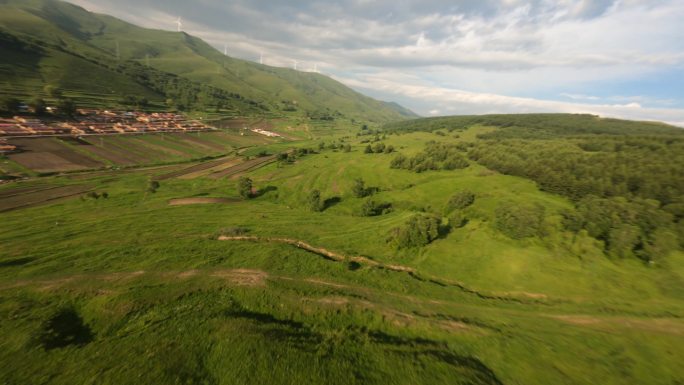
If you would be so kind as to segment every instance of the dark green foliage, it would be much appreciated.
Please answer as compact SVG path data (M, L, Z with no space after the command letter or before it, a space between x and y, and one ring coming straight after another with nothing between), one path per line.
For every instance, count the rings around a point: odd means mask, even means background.
M73 100L72 100L68 98L60 99L57 105L59 115L70 117L74 116L76 112L76 105Z
M390 167L395 168L408 169L419 173L430 170L450 170L466 168L469 164L460 152L456 145L450 144L444 144L433 142L428 142L424 150L410 159L399 153L391 162Z
M369 154L373 153L373 150L370 144L368 145L364 148L364 152L365 154Z
M645 260L653 260L664 257L668 252L677 248L676 226L672 214L661 209L656 201L639 199L629 200L623 197L609 198L602 198L590 196L577 203L577 213L564 213L564 219L563 223L567 229L575 232L581 229L585 229L589 235L605 242L607 252L618 257L630 257L635 256Z
M406 248L423 247L439 237L440 231L441 218L437 216L429 214L419 214L410 218L403 226L392 229L387 241L399 249Z
M373 152L376 153L382 153L384 152L386 147L384 143L376 143L373 147Z
M517 239L543 235L545 214L545 208L539 204L509 202L500 203L495 212L495 224L498 230L512 238Z
M352 149L350 144L347 144L343 146L343 152L347 153L351 152L351 148Z
M155 193L160 186L160 184L159 182L155 180L151 180L150 182L149 180L147 191L151 193Z
M28 104L33 110L36 115L42 115L46 112L46 108L47 106L45 100L39 97L34 97Z
M684 194L684 136L646 137L619 137L552 140L507 140L481 143L469 152L470 157L489 168L505 174L527 177L537 182L543 190L563 195L576 200L588 195L638 197L656 199L666 205L674 202ZM590 152L582 150L578 145L584 143L594 143L614 149L610 151Z
M15 114L19 112L19 107L20 109L21 102L19 99L12 97L4 97L1 102L0 107L1 111L10 114Z
M457 210L452 213L448 216L449 222L449 226L453 229L461 228L461 227L465 226L468 222L468 220L464 213L460 210Z
M375 216L385 214L391 212L391 203L383 203L377 202L372 199L367 199L361 206L358 212L359 216Z
M352 193L354 197L361 198L366 196L370 194L368 190L365 186L365 182L360 178L356 178L352 187Z
M397 169L402 169L407 167L405 166L408 162L408 158L404 155L400 153L394 157L390 163L390 168Z
M384 152L385 153L387 154L395 152L394 151L394 147L391 145L389 145L385 147Z
M308 196L307 201L308 208L312 211L317 212L323 211L325 207L324 202L321 197L321 194L319 190L312 190Z
M455 130L462 130L475 125L501 127L501 130L479 136L486 139L521 138L543 138L592 134L627 135L673 134L680 130L674 127L659 123L629 121L614 119L608 119L586 114L516 114L514 115L476 115L426 118L388 123L383 127L385 131L397 132L425 131L430 132L445 129L451 132Z
M475 200L475 194L468 190L463 190L458 192L451 196L447 204L447 213L455 210L460 210L465 208L473 204Z
M253 194L253 184L251 179L243 176L238 179L237 186L238 192L241 197L247 199L251 198Z

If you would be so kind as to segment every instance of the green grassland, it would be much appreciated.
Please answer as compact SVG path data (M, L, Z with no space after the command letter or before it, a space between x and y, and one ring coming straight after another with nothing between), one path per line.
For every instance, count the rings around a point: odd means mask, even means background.
M3 213L0 228L0 383L28 383L357 384L461 383L466 384L674 384L684 381L681 360L684 354L684 253L677 249L652 264L637 258L614 258L605 252L602 241L563 228L563 213L575 207L577 200L542 190L533 179L500 173L471 160L465 169L421 171L389 168L395 154L363 153L373 134L357 136L342 126L337 134L296 142L252 145L244 154L275 153L294 147L324 149L289 162L272 162L247 174L260 192L253 199L240 199L235 179L165 178L154 194L146 189L151 179L169 172L166 168L74 174L0 185L0 198L14 189L37 185L92 185L109 198L73 198ZM422 248L396 249L385 241L392 229L418 213L433 212L447 218L446 206L452 194L465 188L475 193L475 203L463 210L468 222L452 229ZM431 140L445 144L480 143L507 129L474 121L440 136L428 130L403 130L378 139L406 156L418 155ZM545 208L545 235L513 240L496 227L497 207L508 201L521 205L535 201ZM393 204L391 212L371 217L359 216L359 209L367 199ZM170 199L194 197L234 198L224 204L169 206ZM306 200L315 188L328 203L322 212L312 212ZM371 197L355 198L352 185L357 177L376 192ZM278 240L297 240L336 254L334 259ZM254 240L217 240L218 236L237 230ZM352 145L350 152L328 148L331 143ZM149 134L141 145L159 144L160 138ZM409 127L421 129L424 120Z

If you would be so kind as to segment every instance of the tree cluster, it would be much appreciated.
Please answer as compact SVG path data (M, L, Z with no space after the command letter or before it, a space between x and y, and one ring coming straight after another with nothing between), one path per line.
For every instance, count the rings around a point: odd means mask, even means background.
M408 248L423 247L439 237L440 233L441 218L435 215L427 214L419 214L412 217L402 226L392 229L387 239L388 243L399 249Z
M456 145L436 143L435 141L427 143L425 149L421 152L410 158L402 154L397 154L390 164L390 168L411 170L418 173L430 170L449 170L462 169L468 167L469 163L462 154L460 149Z
M542 236L544 231L545 209L542 205L533 203L519 203L510 201L499 204L495 211L495 225L497 229L511 238L515 239L519 239L537 236Z

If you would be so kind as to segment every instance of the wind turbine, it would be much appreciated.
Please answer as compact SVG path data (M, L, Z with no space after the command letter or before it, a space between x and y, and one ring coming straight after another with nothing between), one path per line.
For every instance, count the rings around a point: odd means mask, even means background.
M179 16L177 20L176 19L177 28L177 32L181 32L182 24L182 20L180 16Z
M293 65L294 70L297 70L298 62L297 60L293 60L294 67Z
M227 45L228 44L224 43L224 55L227 56Z
M261 52L260 55L260 64L264 65L263 64L263 52Z

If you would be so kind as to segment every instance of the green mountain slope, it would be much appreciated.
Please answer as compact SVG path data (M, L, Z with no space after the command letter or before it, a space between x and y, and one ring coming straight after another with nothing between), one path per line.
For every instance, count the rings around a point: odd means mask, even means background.
M111 68L82 70L84 60L127 65L138 64L136 72L157 71L172 74L240 96L239 100L247 99L260 104L262 110L321 118L343 117L380 122L402 119L416 115L400 106L371 99L354 91L336 81L322 75L266 66L225 56L200 39L187 34L141 28L106 15L93 14L81 8L64 2L52 0L0 1L0 29L3 34L24 41L28 39L41 49L9 49L3 44L3 58L0 62L3 73L3 85L9 90L35 92L41 85L50 84L81 92L91 92L93 86L100 95L107 92L120 96L131 93L164 102L165 94L158 89L142 90L138 79L123 79L109 72L122 72ZM22 60L4 60L18 57ZM69 57L63 57L66 50Z

